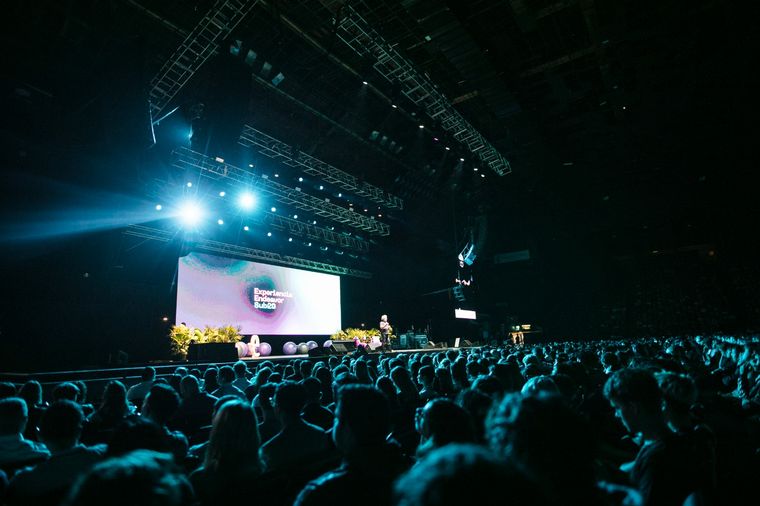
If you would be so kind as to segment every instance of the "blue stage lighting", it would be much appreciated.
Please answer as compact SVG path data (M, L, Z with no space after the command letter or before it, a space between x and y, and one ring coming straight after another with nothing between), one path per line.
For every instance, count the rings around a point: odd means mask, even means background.
M155 208L157 211L161 211L162 210L162 206L161 204L157 204L155 207Z
M201 207L195 202L190 201L183 204L179 209L179 215L183 224L187 226L195 226L203 217L204 213Z
M224 220L220 218L220 219L217 220L218 225L224 225Z
M220 197L224 197L226 196L226 192L224 191L220 191L219 194Z
M239 205L244 209L249 210L253 208L255 204L255 200L254 196L250 193L246 192L241 195L239 199Z
M271 212L274 213L277 211L276 207L272 206L274 207L271 207Z
M244 231L248 231L250 230L248 225L244 226L243 229Z
M272 235L272 233L271 232L267 232L267 237L271 237Z

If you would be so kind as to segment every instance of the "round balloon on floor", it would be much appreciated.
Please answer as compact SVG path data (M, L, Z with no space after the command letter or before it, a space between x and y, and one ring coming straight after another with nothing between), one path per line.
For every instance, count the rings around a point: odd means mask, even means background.
M258 351L261 356L268 356L271 354L272 348L270 344L266 342L261 342L258 347Z
M297 350L297 346L294 342L288 341L283 346L283 353L286 355L291 355L295 354Z
M237 350L238 357L240 358L248 356L249 352L248 345L244 342L240 341L235 343L235 346Z
M311 340L313 341L308 341L306 344L308 348L308 350L310 350L318 347L318 345L315 341Z
M297 347L297 352L300 354L307 354L309 350L309 348L307 344L305 343L299 343Z

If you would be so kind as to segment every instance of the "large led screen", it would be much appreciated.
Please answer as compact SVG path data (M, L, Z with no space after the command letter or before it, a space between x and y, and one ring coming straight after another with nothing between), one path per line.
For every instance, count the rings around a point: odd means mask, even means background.
M339 276L196 253L179 258L178 268L176 321L195 327L231 325L240 326L242 334L285 335L330 335L341 329L340 284Z

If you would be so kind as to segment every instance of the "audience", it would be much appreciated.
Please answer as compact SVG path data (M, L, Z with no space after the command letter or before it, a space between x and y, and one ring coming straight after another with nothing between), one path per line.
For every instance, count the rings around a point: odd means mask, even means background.
M486 503L494 496L501 502L550 505L706 505L750 503L760 454L760 341L755 337L699 336L624 340L560 342L386 354L356 354L308 360L272 361L176 369L158 380L154 368L144 368L141 382L127 391L122 382L69 382L41 385L32 379L21 386L0 382L0 504L57 504L74 482L69 504L225 504L253 499L260 504L437 504ZM98 395L102 387L102 400L88 417L87 387ZM191 476L198 498L193 497L186 476ZM187 452L187 439L195 445Z

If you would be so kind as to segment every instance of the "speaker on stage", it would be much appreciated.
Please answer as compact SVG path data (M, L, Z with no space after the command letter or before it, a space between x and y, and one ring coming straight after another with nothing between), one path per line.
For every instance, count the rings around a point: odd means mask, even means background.
M336 354L346 354L351 352L356 349L356 343L352 340L346 340L342 341L333 341L330 349L331 353Z
M473 346L472 342L466 339L463 341L464 345L464 346L471 347Z

